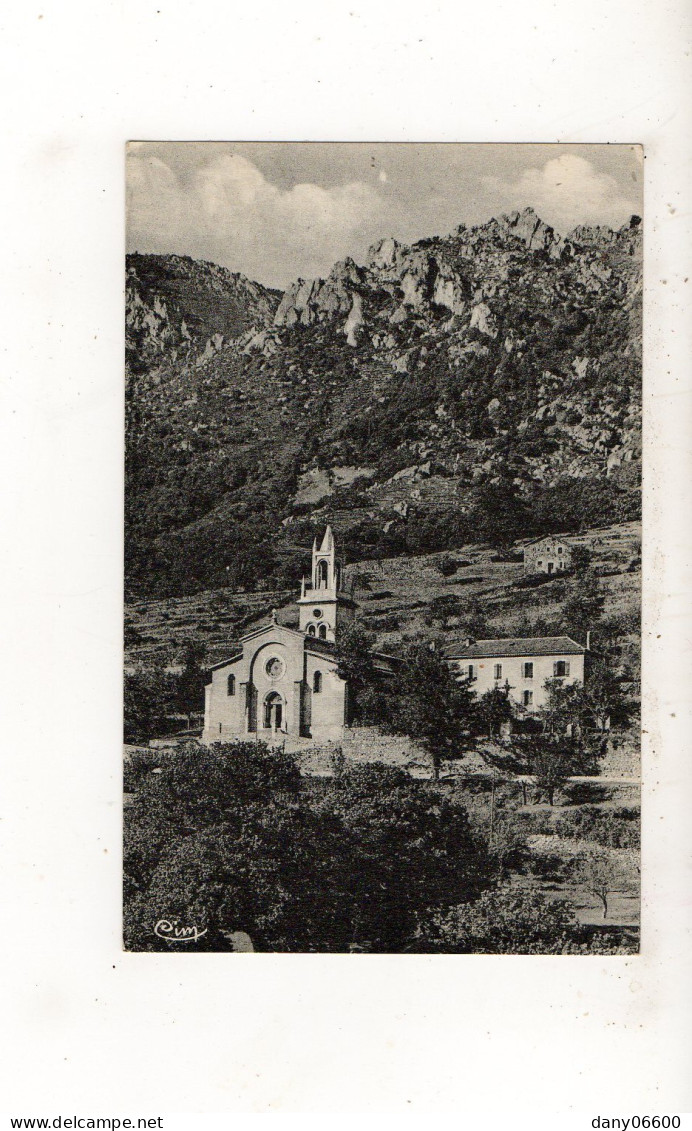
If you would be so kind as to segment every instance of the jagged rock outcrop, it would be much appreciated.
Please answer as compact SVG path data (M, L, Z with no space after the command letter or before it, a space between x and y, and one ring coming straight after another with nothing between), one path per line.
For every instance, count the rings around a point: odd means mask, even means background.
M235 340L249 328L269 324L278 303L278 293L215 264L196 261L184 256L135 254L127 255L126 280L126 358L131 369L136 372L164 359L183 361L188 358L210 357L227 342Z
M361 283L365 273L350 259L336 263L327 279L297 280L285 292L276 311L274 322L275 326L309 325L343 315L347 315L352 309L354 291Z
M131 257L127 286L127 337L132 383L128 398L128 493L131 572L143 592L151 583L150 561L157 561L157 585L175 574L181 587L225 582L225 567L237 559L257 570L275 530L296 531L309 511L322 508L347 542L362 544L363 553L385 555L407 525L408 539L428 514L463 513L483 485L507 484L533 501L564 483L620 484L624 493L619 514L635 509L641 449L641 227L636 217L620 230L578 227L563 239L529 208L407 246L388 236L371 247L362 266L349 259L336 263L325 278L294 281L281 296L226 271L179 257Z
M532 208L528 207L521 212L516 211L502 217L500 223L505 225L508 233L521 240L529 250L547 252L552 258L559 258L562 253L562 240L552 227L546 224L540 219Z

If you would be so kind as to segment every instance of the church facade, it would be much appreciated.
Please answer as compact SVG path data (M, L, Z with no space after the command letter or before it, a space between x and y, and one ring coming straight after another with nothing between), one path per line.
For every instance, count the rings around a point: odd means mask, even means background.
M313 544L311 577L302 581L299 601L299 625L297 630L278 624L275 613L270 623L242 637L235 653L212 668L212 678L205 690L205 717L202 741L207 744L252 738L276 742L286 737L305 738L320 741L339 740L348 721L348 687L338 674L335 647L336 634L353 616L355 604L342 589L342 567L338 560L332 530L328 527L320 546Z

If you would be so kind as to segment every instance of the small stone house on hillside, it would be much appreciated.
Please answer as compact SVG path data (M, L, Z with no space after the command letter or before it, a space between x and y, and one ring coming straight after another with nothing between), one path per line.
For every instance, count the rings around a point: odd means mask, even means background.
M548 536L527 545L524 550L524 568L526 573L531 574L542 573L553 574L569 569L571 564L571 546L566 540L553 536Z
M558 678L567 683L584 682L587 649L570 638L564 637L514 638L471 641L450 647L445 654L450 665L459 677L470 677L472 690L479 696L494 688L502 688L509 684L511 698L529 714L537 710L546 703L545 680Z

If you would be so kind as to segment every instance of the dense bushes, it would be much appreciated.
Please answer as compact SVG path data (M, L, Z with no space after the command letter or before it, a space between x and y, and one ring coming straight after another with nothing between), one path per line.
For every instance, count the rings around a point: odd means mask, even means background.
M419 949L443 951L447 953L532 954L563 954L577 934L578 925L571 907L565 901L551 900L535 892L506 886L484 894L476 901L437 918L426 931Z
M158 937L153 928L160 918L197 927L204 934L185 949L229 950L228 933L239 930L249 933L256 949L298 951L403 950L413 941L420 923L437 912L477 897L489 883L491 867L484 847L472 831L465 810L428 785L414 782L405 772L375 765L344 771L317 791L304 787L293 758L279 750L268 750L263 744L243 743L206 750L190 745L161 762L161 772L139 774L136 797L126 811L125 865L126 881L125 931L129 950L159 950L177 946Z
M554 830L557 835L563 838L592 841L604 847L622 849L640 848L639 809L603 809L593 805L586 805L576 809L568 810L560 814L554 825Z

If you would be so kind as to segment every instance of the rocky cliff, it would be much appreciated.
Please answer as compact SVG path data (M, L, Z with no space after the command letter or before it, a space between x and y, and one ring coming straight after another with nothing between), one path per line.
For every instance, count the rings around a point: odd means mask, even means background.
M514 517L528 533L554 528L632 517L638 503L641 397L641 233L638 217L618 232L580 227L562 238L529 209L408 246L386 237L373 246L361 266L350 259L336 264L325 279L296 280L281 297L222 269L172 257L132 257L128 291L130 366L128 445L129 566L133 587L201 587L231 576L251 584L291 571L291 552L311 536L311 525L330 519L360 557L415 550L425 529L437 548L458 536L465 521L480 534Z
M279 297L277 293L214 264L194 261L188 257L132 254L126 258L126 361L131 370L142 371L162 362L183 362L206 352L208 356L252 326L271 322Z

